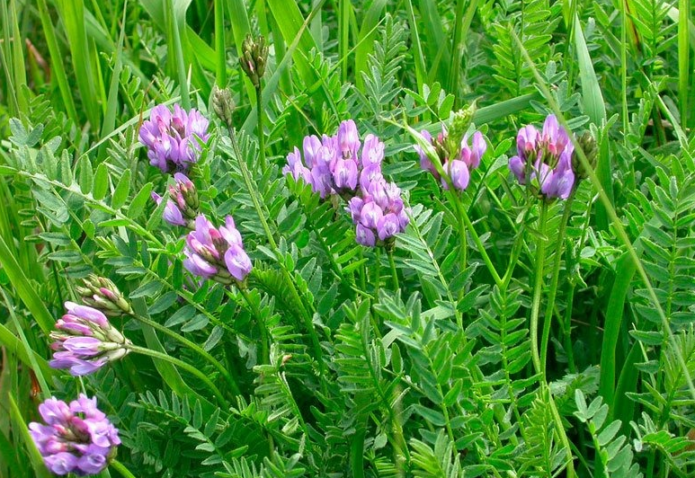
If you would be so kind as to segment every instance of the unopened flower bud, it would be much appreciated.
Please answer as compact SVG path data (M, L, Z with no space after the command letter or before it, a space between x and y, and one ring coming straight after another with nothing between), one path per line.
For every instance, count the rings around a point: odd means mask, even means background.
M126 314L131 314L132 310L131 306L112 281L106 278L90 274L83 282L83 286L76 288L77 292L82 296L83 300L87 305L96 309L111 317Z
M242 44L242 54L239 60L242 69L251 81L255 88L260 87L260 81L264 74L266 66L268 53L268 48L265 43L264 36L259 36L255 41L249 33Z
M585 155L588 162L592 169L595 169L597 154L597 146L596 141L591 133L586 130L577 140L580 146ZM579 179L584 179L588 177L588 173L585 168L576 151L573 152L572 159L572 167Z
M234 104L231 93L228 89L221 89L214 85L212 93L212 105L213 109L217 115L228 127L232 127L232 119L234 108Z
M448 151L448 157L453 158L459 156L462 140L472 121L476 108L476 104L474 103L468 107L459 110L455 113L448 132L448 137L446 140L446 147Z

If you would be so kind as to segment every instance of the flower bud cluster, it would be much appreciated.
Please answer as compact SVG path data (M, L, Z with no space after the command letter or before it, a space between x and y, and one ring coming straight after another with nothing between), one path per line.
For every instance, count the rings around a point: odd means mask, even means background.
M422 137L433 146L442 165L442 169L455 189L461 191L467 189L470 179L470 171L478 167L487 147L483 134L477 131L471 135L465 134L460 142L457 141L457 148L452 148L451 143L447 130L443 127L441 133L434 139L427 130L421 132ZM449 181L440 174L429 156L420 146L414 146L419 155L421 168L429 172L440 181L444 189L449 189ZM452 149L456 150L452 154Z
M241 68L250 80L254 87L257 88L260 86L260 80L264 75L266 67L268 54L268 47L263 36L259 36L255 41L249 33L242 44L242 54L239 60Z
M132 307L112 281L106 278L90 274L83 282L82 286L76 287L76 291L82 296L82 299L85 304L102 312L107 316L113 317L125 314L132 314Z
M193 227L193 221L197 215L200 206L197 191L195 186L189 178L180 172L174 175L175 184L169 186L169 197L163 213L163 219L171 225ZM158 206L162 202L162 197L152 191L152 198Z

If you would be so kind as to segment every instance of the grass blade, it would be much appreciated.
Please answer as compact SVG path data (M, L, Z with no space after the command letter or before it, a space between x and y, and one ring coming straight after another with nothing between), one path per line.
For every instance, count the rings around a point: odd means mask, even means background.
M13 287L29 310L39 326L46 335L52 331L55 321L47 309L42 299L36 293L34 288L29 281L2 237L0 237L0 264L7 275Z
M583 112L588 115L592 122L600 127L606 120L606 107L601 90L585 40L579 17L575 15L574 20L574 41L577 52L577 56L581 82Z
M678 40L678 68L679 74L678 83L681 123L684 127L687 127L688 113L688 100L689 78L691 71L689 67L690 59L690 52L688 44L688 38L689 28L688 23L689 19L690 3L688 0L679 0Z
M616 367L616 349L620 335L624 312L625 302L636 268L634 263L628 253L624 253L616 262L614 270L619 271L616 275L609 299L605 316L606 320L604 328L603 342L601 349L599 394L603 396L606 403L612 403L614 398Z
M51 66L53 76L58 84L59 90L68 116L74 123L79 124L77 113L63 63L63 57L57 41L54 26L49 15L46 0L37 0L39 14L49 53L52 61Z
M78 88L82 101L82 106L93 129L97 128L100 123L100 114L98 98L92 73L91 56L89 51L84 19L86 11L83 0L63 0L55 2L57 3L69 42L70 52Z

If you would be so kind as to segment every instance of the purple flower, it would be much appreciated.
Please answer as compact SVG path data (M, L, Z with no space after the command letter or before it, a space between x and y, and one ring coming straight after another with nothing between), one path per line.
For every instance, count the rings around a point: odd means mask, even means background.
M462 138L456 154L450 158L451 148L449 143L451 140L444 125L442 131L435 139L425 129L420 133L433 146L442 165L442 169L447 173L455 189L462 191L466 189L469 183L471 170L476 168L480 165L481 159L487 149L487 145L481 132L476 131L472 135L466 134ZM435 178L439 180L444 188L448 190L448 182L441 177L434 164L421 147L416 145L415 148L419 155L421 168L431 173Z
M436 170L431 160L422 147L416 144L414 147L420 158L420 165L422 170L428 171L434 176L438 179L439 175ZM432 144L433 143L433 139L431 135L427 130L423 130L420 134L426 141Z
M393 183L388 183L381 177L376 181L360 187L361 196L353 197L348 203L347 209L350 213L352 219L356 226L356 240L359 244L369 247L377 246L377 239L382 242L387 241L397 234L404 231L409 223L409 219L402 200L400 188Z
M337 141L339 148L339 150L343 158L352 158L356 157L358 149L360 148L360 143L359 136L355 122L352 120L342 121L338 128Z
M94 475L104 470L115 454L115 448L121 443L117 430L106 417L96 406L96 398L90 399L82 393L79 399L68 404L53 397L48 399L39 406L39 412L47 425L35 422L29 423L29 431L37 448L41 454L48 469L53 473L59 475L75 474L79 476Z
M466 162L458 160L452 160L443 165L444 170L448 174L452 184L455 189L462 191L468 187L470 176L469 170ZM442 178L441 182L444 189L448 189L448 185L444 178Z
M167 222L172 225L181 226L185 226L186 222L181 211L174 201L168 200L163 213L163 219ZM161 202L163 198L158 194L152 191L151 196L158 206Z
M226 284L230 283L232 278L242 282L250 272L252 267L250 259L244 249L241 236L231 216L226 216L225 225L217 229L212 224L205 216L201 215L195 219L195 229L188 234L186 242L184 266L194 275L204 278L213 279Z
M52 367L60 369L70 369L71 374L77 376L93 373L110 361L117 360L128 353L127 345L131 343L115 328L108 321L105 315L100 311L91 307L83 306L70 302L65 302L67 313L56 322L56 330L49 335L54 341L50 346L55 352L50 363Z
M340 190L347 189L353 190L357 187L358 171L357 163L351 159L338 159L334 164L332 172L333 177L336 189Z
M301 178L312 187L313 192L319 193L323 200L330 195L338 195L353 194L359 185L363 187L367 182L372 181L381 176L381 165L384 155L384 144L375 136L371 134L367 135L362 150L358 132L354 121L348 120L340 124L336 135L330 136L324 135L320 140L316 135L306 136L303 141L302 152L297 147L287 155L287 164L283 169L283 174L290 174L297 181Z
M368 134L365 139L364 146L362 150L362 166L365 168L380 168L384 157L384 144L380 141L378 137L372 134Z
M150 119L142 123L139 133L140 140L148 149L148 157L152 165L158 167L165 173L173 170L184 171L188 169L191 163L195 163L200 149L199 141L207 142L209 136L207 132L209 121L194 109L187 113L175 104L173 113L164 105L158 105L151 110Z
M549 115L544 122L543 130L539 132L534 126L528 125L522 128L517 135L517 154L509 159L509 168L521 185L525 185L530 180L534 188L547 199L558 198L567 199L575 184L575 177L571 160L574 149L567 132L558 122L554 115Z
M480 164L481 159L487 149L487 145L481 132L476 131L472 137L472 146L469 146L468 141L468 136L464 136L461 145L461 153L460 158L469 168L473 169L477 168Z

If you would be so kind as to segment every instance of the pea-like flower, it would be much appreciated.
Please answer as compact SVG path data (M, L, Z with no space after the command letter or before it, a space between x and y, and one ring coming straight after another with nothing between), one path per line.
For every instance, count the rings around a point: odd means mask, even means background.
M356 239L358 243L368 247L374 247L380 243L384 243L390 240L397 234L404 231L410 222L401 197L401 191L396 184L386 182L382 177L361 189L361 196L355 196L348 203L347 209L350 213L352 219L356 226Z
M287 155L287 164L283 169L283 174L290 174L297 180L301 179L306 183L311 185L314 192L318 193L324 199L330 195L354 194L363 177L381 175L381 165L384 155L384 146L377 136L367 134L363 147L360 141L358 131L354 121L348 120L341 123L336 135L319 138L314 135L304 137L302 152L297 147Z
M105 469L115 456L116 448L121 442L118 431L97 407L96 397L91 399L82 393L79 398L69 404L54 397L48 399L39 406L39 412L46 425L35 422L29 423L29 430L33 440L49 470L56 475L65 475L72 473L78 476L96 475Z
M446 128L443 127L441 133L434 139L427 130L421 132L422 137L433 146L442 165L442 170L448 175L452 185L456 190L463 191L468 187L470 179L470 171L478 167L487 147L483 134L477 131L472 134L465 134L461 141L452 147ZM440 181L444 189L449 189L449 183L446 178L441 176L431 159L421 147L416 144L415 149L419 156L421 168L429 172Z
M241 283L252 270L252 263L244 249L241 236L231 216L226 216L225 225L217 229L212 224L205 216L201 215L195 219L195 229L188 234L186 241L184 266L192 273L200 277L216 280L221 283L230 284L233 278Z
M549 115L545 120L543 128L540 132L532 125L527 125L520 130L517 136L517 154L509 159L509 168L516 177L521 185L525 185L530 182L534 189L546 199L560 198L567 199L575 184L575 176L572 163L572 158L574 149L568 133L558 122L554 115Z
M153 108L149 120L143 122L139 132L140 141L148 148L148 157L152 165L157 167L166 173L172 171L187 171L192 163L197 162L199 153L201 149L199 141L205 142L209 139L208 131L209 121L195 109L191 109L188 113L175 104L173 114L166 105L158 105Z
M129 352L128 347L130 343L116 328L112 326L102 312L92 307L80 305L72 302L65 302L67 313L56 322L56 330L49 335L54 341L50 346L55 352L49 364L54 368L63 369L70 369L71 375L78 376L93 373L111 361L120 359Z
M175 184L169 187L170 199L168 200L163 213L163 219L171 225L192 227L194 219L198 213L199 205L198 195L195 186L189 178L181 173L174 173ZM153 191L151 195L158 206L162 202L162 197Z

